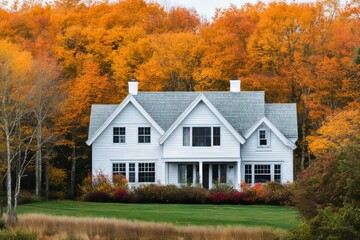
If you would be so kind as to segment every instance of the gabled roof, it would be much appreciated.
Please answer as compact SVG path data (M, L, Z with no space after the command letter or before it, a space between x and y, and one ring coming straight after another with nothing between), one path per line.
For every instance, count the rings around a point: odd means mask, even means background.
M265 104L265 115L269 120L272 124L274 124L285 136L289 138L298 138L297 115L296 103L284 103L278 104L280 103L273 104L275 103L267 104L269 103Z
M161 135L164 134L164 131L151 117L135 99L132 95L129 94L123 101L111 114L102 124L88 139L86 142L90 146L97 138L106 128L118 115L129 103L132 103L139 111L151 124Z
M245 135L244 135L246 139L250 137L254 132L262 123L266 124L277 137L287 146L294 150L296 147L296 145L286 138L265 116L258 121L250 128L246 131Z
M241 144L245 143L245 139L235 130L221 114L211 103L204 95L205 94L201 94L196 97L196 98L188 107L178 118L159 140L160 145L161 144L165 142L165 141L171 134L192 111L200 102L203 102L213 113L220 121L233 135Z
M177 92L140 92L136 95L134 97L161 127L166 131L170 128L170 127L178 118L199 95L203 94L211 103L232 126L239 134L242 134L264 115L265 108L264 105L264 91L243 91L241 92Z
M240 92L147 92L140 92L136 95L129 95L126 99L131 96L132 102L138 105L138 109L142 109L143 114L147 114L149 119L155 124L162 133L166 132L194 101L197 98L201 95L205 96L206 98L231 126L242 136L256 123L264 116L287 138L296 139L298 135L297 122L296 104L265 104L264 91L242 91ZM114 112L117 109L125 102L125 100L119 105L93 105L91 110L89 134L89 141L93 136L99 130Z

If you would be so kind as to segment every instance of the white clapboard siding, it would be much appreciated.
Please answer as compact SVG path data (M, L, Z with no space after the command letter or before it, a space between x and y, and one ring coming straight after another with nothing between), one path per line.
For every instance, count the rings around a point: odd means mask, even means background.
M266 126L260 126L259 128L263 129L267 129L270 133L270 148L258 148L258 129L247 139L245 144L241 146L241 151L242 169L244 169L243 165L249 163L267 163L282 164L282 182L293 182L293 150L283 144L279 138Z
M162 150L162 146L159 145L158 140L160 135L156 130L136 108L130 102L123 110L92 144L93 174L100 170L107 174L112 174L112 162L118 162L122 161L126 162L131 161L131 162L138 161L156 162L161 158ZM126 143L113 143L113 127L126 127ZM151 143L138 143L138 127L151 127ZM163 178L162 172L156 179Z
M234 136L226 128L221 122L211 111L204 103L200 102L193 110L184 120L174 131L163 144L163 158L180 158L184 159L188 158L190 160L196 158L215 158L240 157L240 144ZM192 126L221 126L221 146L201 147L183 146L183 126L193 127Z

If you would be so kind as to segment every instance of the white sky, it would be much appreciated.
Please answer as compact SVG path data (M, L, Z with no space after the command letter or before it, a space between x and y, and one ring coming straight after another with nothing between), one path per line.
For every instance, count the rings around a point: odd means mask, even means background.
M246 3L251 3L253 4L259 1L257 0L155 0L159 3L166 8L168 8L174 6L181 6L189 8L195 8L198 13L201 17L205 17L207 20L211 20L216 8L226 8L230 6L230 4L233 4L239 7L245 4ZM287 2L314 2L317 0L287 0ZM271 2L271 0L263 0L262 2L266 3ZM340 0L341 4L345 3L346 0Z

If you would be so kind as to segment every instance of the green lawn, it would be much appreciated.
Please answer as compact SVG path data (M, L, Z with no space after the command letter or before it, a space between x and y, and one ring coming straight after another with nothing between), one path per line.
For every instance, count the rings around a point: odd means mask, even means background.
M49 201L45 202L37 202L19 206L19 214L32 213L41 213L55 215L104 217L146 221L167 222L183 225L233 225L256 226L267 226L277 228L288 229L294 227L299 223L297 219L297 211L285 207L277 206L249 205L204 205L164 204L131 204L109 203L96 203L72 201Z

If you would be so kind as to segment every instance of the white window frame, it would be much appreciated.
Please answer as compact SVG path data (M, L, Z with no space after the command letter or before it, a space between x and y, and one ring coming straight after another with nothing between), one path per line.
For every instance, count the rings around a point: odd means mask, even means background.
M280 182L278 183L282 183L283 175L283 164L278 162L267 163L265 162L245 162L243 165L242 169L244 169L241 172L243 177L243 181L245 181L245 175L251 175L251 182L247 184L255 185L255 165L270 165L270 180L271 182L275 182L275 165L280 165L280 174L276 174L279 175L280 175ZM251 174L245 174L245 171L246 165L250 165Z
M112 176L121 174L125 177L127 178L127 163L121 162L113 162L112 165ZM120 168L125 168L125 171L120 171ZM116 171L114 171L114 167L115 168L119 169ZM124 165L125 166L120 166L120 165ZM119 166L114 166L117 165Z
M118 144L125 144L126 142L126 127L113 127L113 143ZM114 139L116 137L118 137L118 142L115 142ZM118 129L118 134L115 134L115 129ZM124 134L121 134L121 129L124 129Z
M193 126L187 125L183 125L181 135L182 133L182 145L183 147L202 148L217 147L221 147L222 145L222 127L219 125L191 125ZM211 132L211 145L209 146L193 146L193 129L194 127L198 128L205 127L209 127ZM220 145L214 145L214 128L216 127L220 128ZM190 128L190 142L189 140L190 145L184 145L184 128Z
M142 127L138 127L138 140L138 144L147 144L151 143L151 127L147 126L140 126ZM140 128L143 128L144 130L144 134L140 135L139 132ZM150 129L150 133L149 134L145 134L145 129L148 128ZM139 140L141 139L139 139L140 137L144 137L144 142L140 142ZM150 138L149 142L147 142L145 141L146 137L149 137Z
M156 181L156 166L155 162L138 162L137 167L137 183L142 184L151 183L155 183ZM141 171L141 173L149 172L150 173L154 172L154 181L149 182L145 182L145 181L140 182L140 164L154 164L154 171Z
M257 137L257 142L258 148L270 148L270 133L269 129L261 128L259 130L258 128ZM267 144L265 145L261 145L260 142L261 140L265 139ZM261 138L260 136L262 131L266 132L265 133L265 138Z

